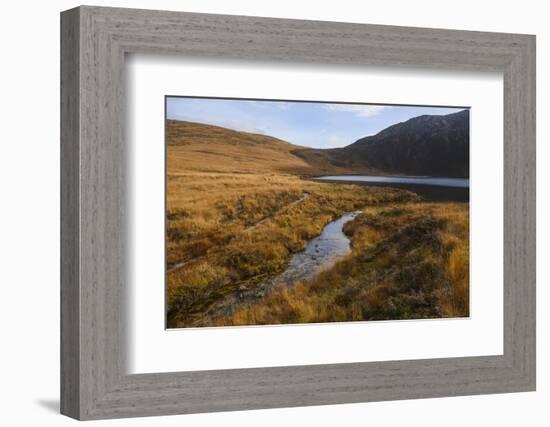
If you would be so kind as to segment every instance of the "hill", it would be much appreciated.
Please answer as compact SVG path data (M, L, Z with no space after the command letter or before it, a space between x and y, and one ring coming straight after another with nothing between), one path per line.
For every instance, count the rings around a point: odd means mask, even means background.
M311 168L306 161L292 154L293 150L303 148L270 136L237 131L212 125L183 121L167 120L166 125L168 159L168 174L187 171L202 172L276 173L292 173L299 174L307 171Z
M348 174L411 175L456 177L469 177L469 110L447 115L423 115L391 126L372 136L364 137L345 147L333 149L315 149L298 146L271 136L238 131L216 126L185 121L167 120L166 125L168 149L168 170L170 174L186 171L206 172L273 173L286 173L308 176Z
M364 137L345 147L327 150L313 149L295 149L293 153L315 168L330 172L331 167L346 170L351 170L355 173L364 173L464 177L469 177L469 110L465 110L448 115L424 115L391 126L372 136Z
M299 175L319 175L323 173L357 173L357 169L336 166L332 151L310 150L310 161L296 155L306 149L272 137L242 132L204 124L167 120L166 235L166 315L169 328L225 325L278 324L343 321L467 316L469 307L468 205L455 203L425 203L416 194L401 189L328 183L302 179ZM363 212L344 231L350 243L351 253L313 279L296 281L280 289L271 285L289 266L295 254L299 253L332 222L347 212Z

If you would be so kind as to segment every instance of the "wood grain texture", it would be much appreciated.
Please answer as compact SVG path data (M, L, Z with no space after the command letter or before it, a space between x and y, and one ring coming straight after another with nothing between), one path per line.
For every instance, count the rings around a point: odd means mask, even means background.
M62 13L62 394L62 413L78 419L94 419L297 406L535 390L535 36L231 16L108 8L82 7ZM367 65L450 69L502 71L504 75L504 153L505 160L504 235L504 355L497 356L246 369L129 375L125 367L126 333L125 314L126 286L130 276L127 260L126 188L127 148L124 136L125 110L124 55L128 53L175 54L190 57L272 61L352 67Z
M61 78L62 98L60 115L62 124L60 132L61 138L60 157L61 169L61 240L60 244L61 252L61 337L60 341L61 369L60 385L61 389L61 412L76 418L80 413L80 386L79 375L80 371L79 320L80 316L79 273L79 160L79 101L80 89L78 76L80 67L79 58L79 10L72 10L65 13L61 21Z

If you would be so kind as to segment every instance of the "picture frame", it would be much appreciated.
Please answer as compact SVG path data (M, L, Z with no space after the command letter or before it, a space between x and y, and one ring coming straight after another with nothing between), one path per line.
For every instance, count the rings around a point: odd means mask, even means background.
M494 33L250 17L82 6L61 13L61 414L82 420L239 410L527 391L536 390L535 198L535 37L531 35ZM125 303L125 284L128 273L125 213L126 159L125 153L124 62L127 53L176 54L190 57L252 59L347 66L372 65L503 72L504 86L504 259L503 354L495 356L461 357L431 359L144 374L127 374Z

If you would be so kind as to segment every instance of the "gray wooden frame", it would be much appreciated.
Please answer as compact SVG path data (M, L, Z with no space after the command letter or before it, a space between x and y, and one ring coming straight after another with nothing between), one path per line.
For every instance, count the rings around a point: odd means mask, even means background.
M475 394L527 391L535 390L535 36L477 32L156 11L91 7L85 6L63 12L61 16L61 412L78 420L299 406ZM457 70L490 70L504 73L504 355L494 356L283 367L129 375L125 371L125 281L127 276L125 208L124 54L136 52L165 53L188 56L283 61L320 64L413 66Z

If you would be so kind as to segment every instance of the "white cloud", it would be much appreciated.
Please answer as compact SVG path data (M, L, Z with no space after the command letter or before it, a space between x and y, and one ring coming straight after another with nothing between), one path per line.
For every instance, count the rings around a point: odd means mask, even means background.
M369 117L374 116L379 114L383 111L388 108L387 106L369 105L347 104L328 104L324 107L330 111L349 112L354 113L358 116L363 117Z

